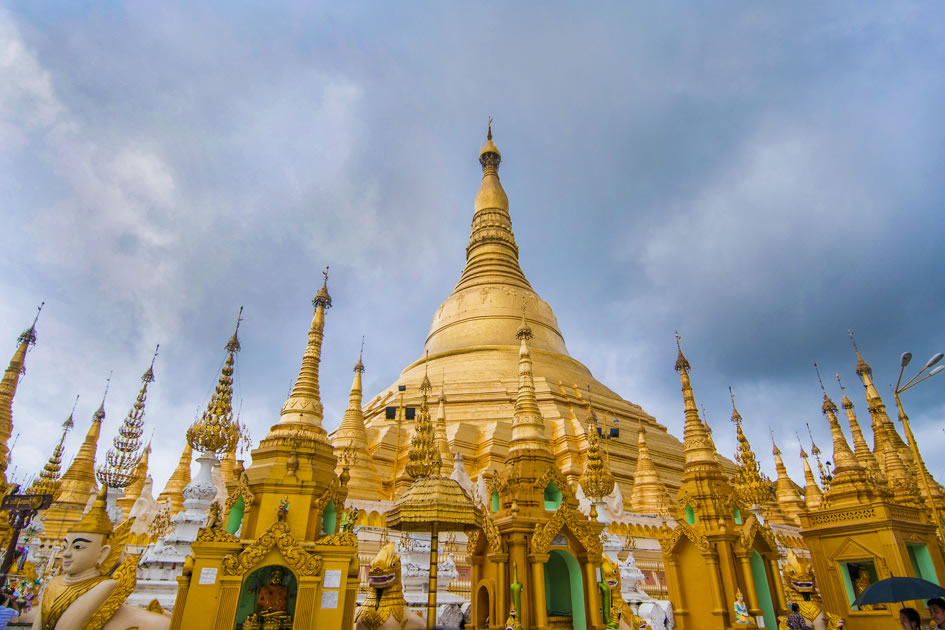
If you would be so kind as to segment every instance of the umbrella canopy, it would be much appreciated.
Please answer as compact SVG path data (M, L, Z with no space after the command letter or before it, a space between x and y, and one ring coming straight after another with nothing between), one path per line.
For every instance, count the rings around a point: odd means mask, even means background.
M896 603L913 600L922 600L945 595L945 589L935 583L918 578L908 577L892 577L876 582L865 589L855 601L853 605L857 606L886 603Z

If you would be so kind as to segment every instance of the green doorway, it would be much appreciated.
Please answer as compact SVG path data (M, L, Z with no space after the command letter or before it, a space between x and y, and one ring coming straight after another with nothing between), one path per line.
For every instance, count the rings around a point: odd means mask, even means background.
M765 622L766 628L777 628L777 621L772 601L764 560L757 551L753 551L751 559L751 572L759 602Z
M566 550L560 549L552 549L549 553L549 559L544 566L545 577L546 607L548 616L570 616L572 620L572 629L577 630L586 630L586 610L583 583L580 566L574 556Z

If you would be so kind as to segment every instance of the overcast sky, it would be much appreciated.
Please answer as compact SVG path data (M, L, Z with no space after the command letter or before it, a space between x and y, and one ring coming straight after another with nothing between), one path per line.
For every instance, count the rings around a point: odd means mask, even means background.
M683 406L676 373L674 329L682 335L698 403L704 404L720 450L731 457L735 444L727 386L733 386L748 437L773 475L769 427L773 430L795 481L803 481L795 435L808 421L825 452L830 442L812 362L820 362L831 395L841 396L833 373L841 372L865 426L870 426L847 329L852 327L889 407L901 351L912 350L920 360L945 348L945 277L942 256L945 149L945 11L939 3L804 3L757 4L611 3L598 9L549 3L165 3L9 2L0 12L0 361L7 361L41 301L47 302L14 404L16 478L35 474L49 455L76 394L81 394L66 456L74 456L113 369L98 462L132 403L156 343L161 344L145 422L146 438L155 427L152 473L160 490L183 448L184 430L209 400L240 305L245 306L237 374L237 404L257 443L275 421L299 365L322 268L332 266L320 385L329 431L341 420L362 335L366 335L365 393L374 396L420 355L431 318L460 275L480 171L476 158L491 114L523 269L536 290L554 308L570 352L604 383L682 436ZM945 482L945 375L904 397L931 471Z

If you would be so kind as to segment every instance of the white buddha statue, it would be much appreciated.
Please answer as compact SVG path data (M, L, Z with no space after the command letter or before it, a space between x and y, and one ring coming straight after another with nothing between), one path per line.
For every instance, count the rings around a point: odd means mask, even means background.
M118 564L125 538L133 521L126 521L114 533L106 509L106 486L102 487L90 509L77 524L72 527L65 537L65 547L61 555L63 573L49 581L39 604L40 613L33 622L32 630L128 630L135 628L142 630L168 630L170 621L168 617L124 604L125 599L134 590L137 556L130 556L108 577L112 568Z

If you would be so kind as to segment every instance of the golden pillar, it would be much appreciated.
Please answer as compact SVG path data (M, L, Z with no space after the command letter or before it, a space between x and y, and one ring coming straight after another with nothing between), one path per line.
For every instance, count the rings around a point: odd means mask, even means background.
M430 551L429 582L428 583L427 627L432 629L436 625L437 599L437 582L438 560L438 527L435 521L432 524L431 534Z
M489 561L495 564L498 568L497 572L496 589L494 606L495 614L493 620L494 624L502 623L505 619L508 613L507 599L508 589L508 578L507 567L509 558L509 554L494 554L489 556Z
M714 552L710 552L702 554L709 573L709 580L711 583L714 609L712 611L712 615L724 616L727 611L721 586L718 559Z
M587 599L587 608L590 619L591 627L603 627L603 619L601 609L601 598L599 589L597 585L597 564L588 557L584 562Z
M738 554L738 558L744 576L745 588L747 594L749 613L755 617L762 615L758 596L753 577L750 560L751 554Z
M509 549L510 565L514 567L519 567L519 578L522 582L524 592L521 598L521 604L522 610L517 611L519 621L523 626L527 627L531 626L534 622L532 615L531 606L528 605L530 596L528 591L532 586L527 576L527 562L525 536L523 533L512 533L509 539Z
M532 576L532 588L534 596L535 616L535 626L536 630L542 630L547 627L548 622L547 617L547 608L544 566L549 558L549 554L535 554L530 557Z
M780 572L776 556L773 555L766 558L768 564L771 572L771 581L774 582L774 588L779 610L779 614L785 614L789 610L782 582L779 578Z

